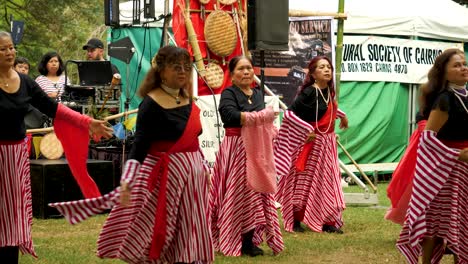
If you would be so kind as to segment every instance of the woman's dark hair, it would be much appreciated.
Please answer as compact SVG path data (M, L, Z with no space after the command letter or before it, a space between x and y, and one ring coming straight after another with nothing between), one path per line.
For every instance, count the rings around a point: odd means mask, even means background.
M448 49L443 52L437 56L433 65L428 73L428 81L420 87L420 96L419 100L420 106L420 110L426 120L438 95L444 91L448 90L448 81L446 78L446 71L447 65L451 58L455 55L460 55L464 56L463 50L455 49Z
M166 67L172 64L177 63L182 61L185 64L190 64L192 63L190 55L186 49L181 48L173 46L166 46L161 48L155 56L152 61L152 65L140 87L138 92L141 97L145 96L152 90L160 87L162 82L161 73ZM182 95L185 97L192 94L191 78L189 78L189 81L186 87L182 88L186 91Z
M29 62L26 58L22 57L16 57L14 64L15 67L18 64L27 64L28 66L29 67L30 67L30 63Z
M239 56L234 57L229 61L229 65L228 66L230 74L232 75L233 71L234 73L235 68L239 62L240 60L245 59L249 61L252 66L253 66L253 62L252 59L246 56L241 55Z
M298 92L299 93L305 88L310 86L315 83L315 80L312 74L316 70L318 62L321 60L325 60L330 64L331 68L331 73L332 79L328 82L328 86L330 90L330 92L333 96L335 94L334 85L334 69L333 65L331 61L328 57L324 56L316 56L309 62L308 67L308 73L305 80L304 79L304 83L300 88Z
M38 65L38 70L42 75L46 76L48 73L47 67L47 63L54 57L58 57L57 58L59 62L59 68L57 71L56 75L59 76L61 75L64 70L64 65L63 61L58 53L54 51L50 51L43 55Z

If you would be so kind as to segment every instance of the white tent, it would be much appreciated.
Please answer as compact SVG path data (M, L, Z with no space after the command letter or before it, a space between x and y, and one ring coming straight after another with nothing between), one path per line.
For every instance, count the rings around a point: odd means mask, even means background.
M370 35L394 35L414 37L421 37L437 39L460 41L468 41L468 9L450 0L395 0L391 1L375 0L345 0L345 12L348 17L344 24L344 29L345 33L354 33ZM338 9L338 0L289 0L289 10L297 10L319 12L331 12L336 13ZM133 1L129 1L120 4L120 25L131 25L133 14ZM164 13L164 1L154 1L156 17ZM143 18L143 3L141 3L140 12L141 24L150 20ZM169 0L169 12L172 12L173 1ZM151 26L162 26L161 22L151 23Z
M391 1L375 0L345 0L345 12L348 17L344 24L344 32L371 35L394 35L414 37L421 37L446 40L463 41L468 41L468 9L450 0L395 0ZM315 0L289 0L289 10L297 10L319 12L338 12L338 0L319 1Z

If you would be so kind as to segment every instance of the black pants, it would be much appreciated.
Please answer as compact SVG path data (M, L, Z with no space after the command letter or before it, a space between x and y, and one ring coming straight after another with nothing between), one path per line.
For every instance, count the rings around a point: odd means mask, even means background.
M19 253L19 249L17 246L13 247L12 246L9 246L5 247L0 247L0 262L6 264L18 264Z

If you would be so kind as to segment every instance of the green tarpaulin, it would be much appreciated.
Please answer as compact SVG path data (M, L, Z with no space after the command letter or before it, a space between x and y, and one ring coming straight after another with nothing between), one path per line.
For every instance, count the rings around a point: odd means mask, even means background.
M409 85L400 83L376 82L341 82L339 104L340 109L346 112L348 116L350 128L344 131L340 130L338 127L339 122L336 123L336 132L340 136L339 140L358 163L376 163L397 162L405 150L407 145L408 137L408 109ZM345 163L350 163L349 159L344 155L343 151L339 148L339 157Z

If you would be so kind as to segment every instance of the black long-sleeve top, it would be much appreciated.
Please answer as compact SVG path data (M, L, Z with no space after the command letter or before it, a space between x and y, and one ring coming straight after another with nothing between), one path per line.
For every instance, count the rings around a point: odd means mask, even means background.
M190 104L174 108L166 109L162 107L150 97L146 96L140 104L137 119L134 145L133 145L129 154L129 159L135 159L142 163L147 155L147 154L152 143L156 141L176 141L182 136L188 121L192 107L192 101Z
M448 119L444 125L441 128L437 134L437 138L442 139L454 141L464 141L468 140L468 113L463 106L459 100L455 95L453 91L443 91L438 97L433 105L432 110L437 108L443 111L448 112ZM464 105L468 109L468 97L458 96L461 98Z
M14 93L8 93L1 89L0 90L0 115L2 118L2 122L4 125L0 131L0 140L11 141L21 140L25 138L26 127L25 127L24 118L28 111L29 105L31 105L35 107L43 113L52 118L54 118L56 113L58 104L45 93L36 82L26 75L22 74L19 74L20 80L20 88Z
M289 109L295 113L298 117L307 122L315 122L320 120L327 111L328 105L314 86L310 86L303 89L289 108ZM322 89L323 96L326 98L328 97L329 89ZM318 103L318 112L317 109L317 101Z
M241 112L249 112L260 111L264 109L265 105L263 95L261 91L255 88L251 90L254 92L250 98L252 104L249 104L248 100L249 98L241 89L235 86L231 86L222 91L219 108L219 111L224 128L232 128L241 127L240 119L241 117Z

